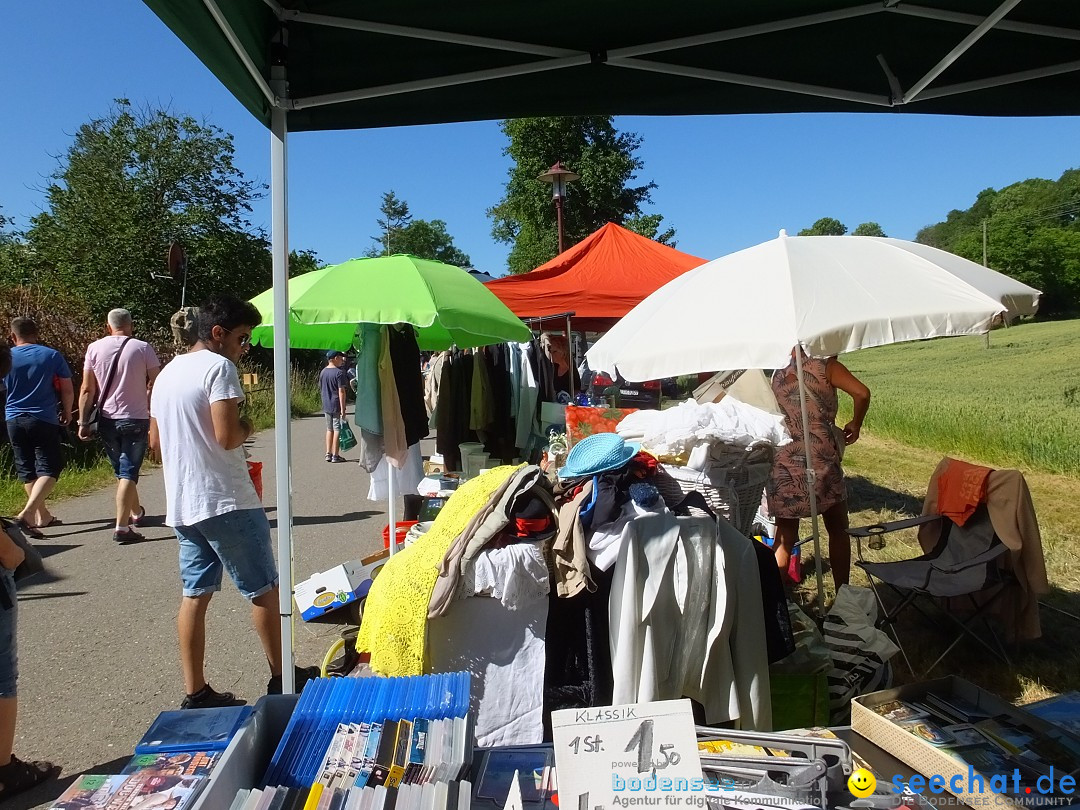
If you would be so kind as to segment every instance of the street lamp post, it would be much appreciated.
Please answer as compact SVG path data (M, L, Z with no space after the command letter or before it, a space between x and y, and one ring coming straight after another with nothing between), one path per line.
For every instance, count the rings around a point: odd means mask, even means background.
M537 178L552 185L552 196L555 204L557 220L558 250L560 254L565 251L565 240L563 220L563 199L565 195L567 183L580 179L580 175L574 173L566 169L558 161Z

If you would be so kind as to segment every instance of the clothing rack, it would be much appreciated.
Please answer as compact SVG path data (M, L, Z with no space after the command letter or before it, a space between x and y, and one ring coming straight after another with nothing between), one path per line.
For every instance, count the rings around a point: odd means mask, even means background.
M574 372L576 365L573 350L573 343L571 327L571 318L577 314L574 310L565 312L533 317L521 317L522 321L527 324L538 323L538 330L542 335L544 319L565 319L564 328L567 341L567 347L569 354L568 360L571 366L569 377L570 396L572 401L576 396L574 381Z

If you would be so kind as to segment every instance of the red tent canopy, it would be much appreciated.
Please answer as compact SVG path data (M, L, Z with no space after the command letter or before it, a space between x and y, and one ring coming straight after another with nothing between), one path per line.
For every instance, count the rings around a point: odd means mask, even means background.
M608 223L578 244L531 272L497 279L485 284L503 303L522 319L574 311L573 325L577 329L587 331L604 331L646 297L674 278L706 261L643 237L613 223ZM562 323L552 322L552 331L560 330Z

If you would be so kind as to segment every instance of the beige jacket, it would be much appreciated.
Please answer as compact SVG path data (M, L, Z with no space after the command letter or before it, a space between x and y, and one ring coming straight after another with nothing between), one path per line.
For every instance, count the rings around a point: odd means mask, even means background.
M1001 558L1001 567L1013 575L1018 583L1003 594L996 611L1004 625L1010 640L1034 639L1041 636L1038 599L1049 590L1040 530L1029 490L1022 473L1016 470L994 470L988 478L986 504L995 533L1010 551ZM930 480L923 508L923 514L937 514L938 480L952 459L946 457L939 463ZM940 520L919 527L919 542L926 553L933 549L940 535Z

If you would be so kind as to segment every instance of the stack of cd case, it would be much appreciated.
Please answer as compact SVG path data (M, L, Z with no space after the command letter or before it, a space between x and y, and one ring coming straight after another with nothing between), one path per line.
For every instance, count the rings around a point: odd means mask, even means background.
M472 784L462 778L471 766L473 746L469 707L471 678L466 672L398 678L321 678L309 682L300 696L258 788L237 793L232 804L234 810L410 810L469 810Z

